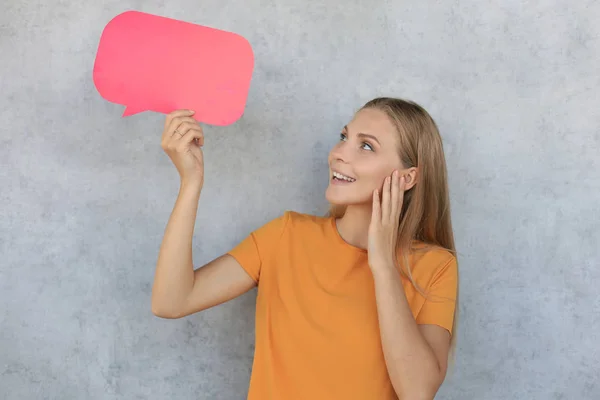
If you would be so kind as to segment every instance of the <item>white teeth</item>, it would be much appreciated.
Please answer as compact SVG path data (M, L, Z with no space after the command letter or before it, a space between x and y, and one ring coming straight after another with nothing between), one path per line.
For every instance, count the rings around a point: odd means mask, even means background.
M333 172L333 176L337 177L336 178L350 182L354 182L355 180L355 179L345 176L336 172Z

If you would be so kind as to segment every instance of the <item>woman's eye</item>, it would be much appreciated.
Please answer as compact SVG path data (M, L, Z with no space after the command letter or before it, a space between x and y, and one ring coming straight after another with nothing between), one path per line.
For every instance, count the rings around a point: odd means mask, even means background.
M363 142L363 144L361 148L370 151L374 151L373 147L368 143L367 142ZM340 141L345 141L347 138L345 133L340 133Z

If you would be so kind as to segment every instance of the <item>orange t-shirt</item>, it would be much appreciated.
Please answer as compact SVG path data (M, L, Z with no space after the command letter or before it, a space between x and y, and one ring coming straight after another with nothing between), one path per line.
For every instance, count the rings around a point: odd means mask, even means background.
M256 230L229 252L258 284L255 327L256 344L248 400L385 400L397 398L388 375L381 344L373 278L368 263L367 251L348 244L339 234L333 217L319 217L289 211ZM410 258L413 277L426 293L431 293L432 299L426 301L414 288L407 278L401 278L412 312L418 324L437 324L451 332L455 305L453 300L441 300L437 296L455 299L457 286L457 266L455 257L445 250L437 249Z

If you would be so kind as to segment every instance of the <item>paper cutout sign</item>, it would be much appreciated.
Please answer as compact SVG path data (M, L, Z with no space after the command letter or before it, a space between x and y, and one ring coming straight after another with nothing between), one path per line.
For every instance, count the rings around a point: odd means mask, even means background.
M238 34L136 11L128 11L118 15L107 24L102 33L93 69L93 81L100 95L109 101L126 106L123 117L148 110L164 113L168 113L177 109L190 109L195 111L194 118L201 122L214 125L230 125L242 116L246 104L254 63L253 51L248 41Z

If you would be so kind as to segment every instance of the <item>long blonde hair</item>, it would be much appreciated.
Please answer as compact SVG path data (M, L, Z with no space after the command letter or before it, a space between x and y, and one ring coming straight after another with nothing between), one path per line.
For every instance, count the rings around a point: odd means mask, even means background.
M425 109L414 102L398 98L380 97L367 102L361 109L372 108L383 111L390 119L397 129L399 141L398 153L405 168L417 167L417 184L405 193L400 220L397 247L402 255L400 270L420 293L426 296L413 278L409 262L409 253L417 251L412 245L414 240L422 242L428 246L425 250L432 247L443 248L456 256L456 252L451 219L449 192L447 180L447 170L442 141L437 125L433 119ZM457 290L449 358L453 366L456 344L459 303ZM331 204L327 215L338 218L344 215L346 207Z

